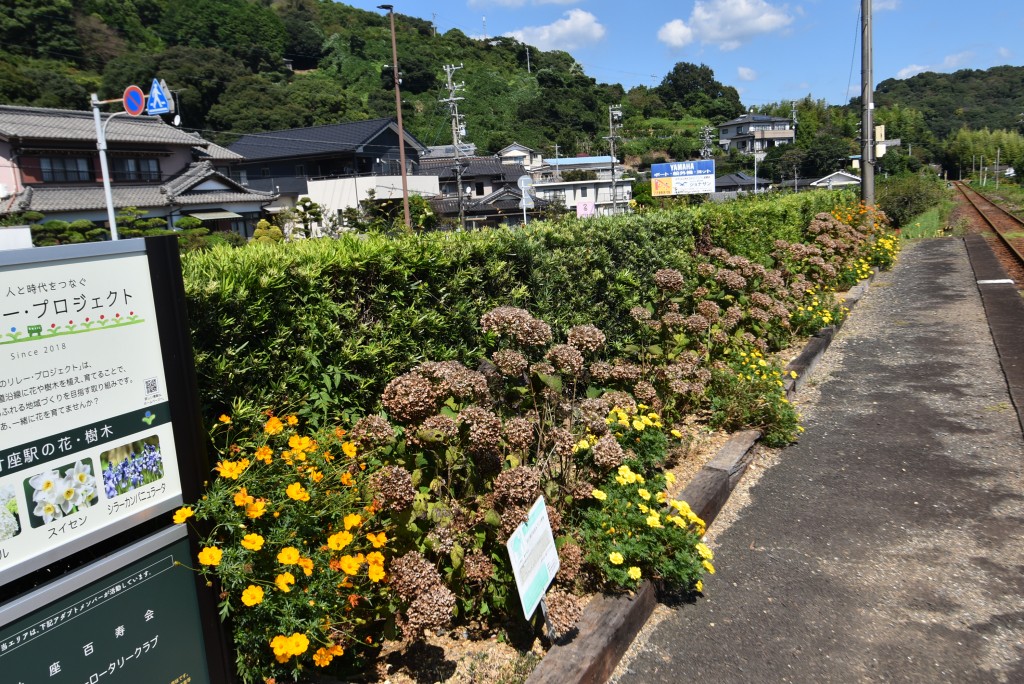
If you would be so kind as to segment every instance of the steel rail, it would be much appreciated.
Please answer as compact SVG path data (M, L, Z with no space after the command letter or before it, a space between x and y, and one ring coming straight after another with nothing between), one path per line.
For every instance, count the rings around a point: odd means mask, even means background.
M997 204L978 191L972 188L968 191L967 186L960 181L954 183L964 197L974 208L1016 258L1024 266L1024 256L1004 234L1004 230L999 228L971 195L981 198L987 205L994 207L997 212L1013 221L1017 226L1024 230L1024 221Z

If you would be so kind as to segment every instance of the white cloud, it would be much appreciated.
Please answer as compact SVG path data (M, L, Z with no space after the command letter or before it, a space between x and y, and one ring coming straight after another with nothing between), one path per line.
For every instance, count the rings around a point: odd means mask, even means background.
M600 40L605 36L606 30L598 21L595 15L580 9L572 9L564 14L564 18L547 25L522 28L506 33L522 42L533 45L545 50L572 50Z
M739 78L744 81L753 81L757 79L757 72L753 69L746 67L741 66L737 69Z
M873 0L872 8L876 11L895 10L899 8L901 0Z
M693 29L685 25L681 19L676 19L667 23L660 28L657 35L659 40L669 46L675 48L681 48L693 41L694 35Z
M1002 59L1007 60L1012 59L1013 55L1012 51L1004 47L1000 47L997 51L998 56Z
M939 65L927 65L911 64L898 71L896 77L899 79L905 79L926 71L936 71L938 72L955 70L970 62L974 58L974 53L969 51L966 51L946 56Z
M734 50L754 36L779 30L791 24L794 18L788 13L788 6L775 7L765 0L697 0L687 23L677 19L665 24L658 33L658 39L672 47L681 47L691 42L694 36L699 36L703 44L717 44L722 51ZM689 40L681 42L682 36L689 36Z

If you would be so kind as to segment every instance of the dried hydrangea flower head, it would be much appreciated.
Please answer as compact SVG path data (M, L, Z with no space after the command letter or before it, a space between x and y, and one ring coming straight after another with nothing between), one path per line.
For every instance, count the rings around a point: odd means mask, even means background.
M370 483L371 489L376 493L376 498L381 504L385 510L398 511L403 510L413 503L415 496L415 491L410 473L400 466L384 466L371 477Z
M450 397L459 401L488 403L490 398L486 379L481 373L469 369L455 361L425 362L388 383L382 395L382 404L392 418L402 423L419 422L436 412L443 401Z
M567 343L583 354L592 354L600 349L606 341L606 337L600 329L593 325L589 324L571 327L567 334Z
M579 377L583 371L584 361L582 354L572 345L553 345L544 358L549 360L557 371L563 374L574 377Z
M389 445L394 439L394 427L383 417L376 414L364 417L357 421L349 433L349 438L365 448L372 448Z
M502 375L506 377L517 377L522 375L528 368L528 361L524 355L517 351L512 349L503 349L497 351L492 355L491 359L494 364Z
M660 269L654 274L653 278L655 286L663 292L667 293L680 291L684 286L686 281L683 275L677 269Z
M518 345L527 347L544 345L551 341L552 337L550 327L542 321L533 317L524 309L513 307L499 307L482 315L480 322L481 330L485 333L494 333L500 337L506 337Z

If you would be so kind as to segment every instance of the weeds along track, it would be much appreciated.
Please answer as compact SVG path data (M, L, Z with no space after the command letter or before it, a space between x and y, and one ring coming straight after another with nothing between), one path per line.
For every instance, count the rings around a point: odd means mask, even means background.
M998 244L1005 249L997 250L997 254L1011 276L1024 270L1024 221L1009 212L979 192L962 182L954 183L963 198L983 224L988 227L984 232L991 232L999 237ZM1017 289L1024 289L1024 282L1017 277ZM978 220L972 223L978 224Z

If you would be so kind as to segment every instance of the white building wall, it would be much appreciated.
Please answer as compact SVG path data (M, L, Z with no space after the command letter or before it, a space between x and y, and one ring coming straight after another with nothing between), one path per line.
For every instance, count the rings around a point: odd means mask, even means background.
M345 209L357 207L359 202L368 199L371 189L377 199L402 198L402 180L400 176L364 176L353 178L342 178L308 181L308 196L315 202L325 208L325 214L336 216ZM429 198L439 194L438 176L407 176L409 194L417 194Z

